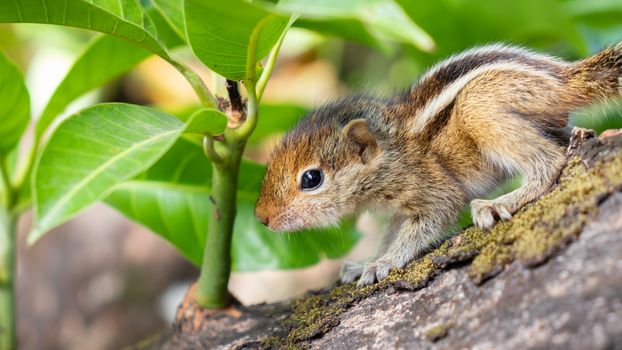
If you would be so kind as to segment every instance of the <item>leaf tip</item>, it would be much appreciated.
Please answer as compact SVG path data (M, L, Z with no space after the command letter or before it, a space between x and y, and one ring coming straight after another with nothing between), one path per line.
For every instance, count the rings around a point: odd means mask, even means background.
M29 247L33 245L42 237L45 232L46 231L39 226L35 226L30 232L28 235L27 240L27 244Z

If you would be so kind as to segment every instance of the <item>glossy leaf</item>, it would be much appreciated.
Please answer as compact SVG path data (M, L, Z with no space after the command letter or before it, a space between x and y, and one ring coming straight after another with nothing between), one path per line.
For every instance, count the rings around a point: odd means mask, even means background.
M311 1L307 0L281 0L278 4L278 8L297 13L304 17L324 18L331 17L345 17L350 16L364 7L373 5L387 1L385 0L342 0L338 1L330 0L315 0Z
M435 44L432 38L422 29L413 22L399 5L392 0L372 4L364 9L360 12L360 17L363 22L368 24L368 28L374 33L376 37L381 39L386 38L386 39L411 45L424 51L429 52L435 49Z
M116 187L106 202L131 219L149 228L171 243L188 259L198 266L202 260L206 234L210 216L209 202L211 166L204 154L200 145L182 137L158 162L142 174ZM345 254L355 243L358 236L351 226L346 226L340 231L319 231L284 234L269 232L254 219L253 208L264 173L264 167L248 161L242 161L238 191L238 213L235 224L233 240L233 268L239 271L258 270L270 268L294 268L308 266L318 262L322 256L335 257Z
M147 170L135 178L124 182L115 188L113 192L104 201L132 220L142 224L168 241L178 249L186 258L198 266L202 259L209 214L209 187L211 180L211 166L199 146L181 137L174 145L162 158Z
M33 197L37 222L29 237L29 242L33 242L48 230L70 219L98 200L102 199L109 194L114 186L142 172L150 166L168 150L183 131L185 125L174 117L150 108L118 103L94 105L74 115L61 123L43 149L34 169Z
M465 1L450 1L446 0L436 1L396 0L410 17L437 41L444 44L438 47L432 56L422 57L416 56L423 63L432 63L438 59L474 46L497 41L527 45L531 47L547 47L554 42L574 47L575 51L583 55L587 54L587 47L576 26L571 20L561 1L553 0L510 0L501 2L493 0Z
M166 18L170 25L180 37L185 38L185 27L183 11L183 0L152 0L155 6L165 19Z
M77 59L63 80L56 89L49 101L37 123L36 128L37 135L42 135L53 121L72 101L86 93L118 77L135 66L151 54L150 52L124 40L110 36L100 36L89 45Z
M180 32L162 10L161 8L151 1L144 5L143 5L148 16L149 16L157 30L160 40L165 44L168 49L173 49L185 44L185 31Z
M283 0L278 3L277 9L294 12L301 15L301 19L294 25L333 35L337 35L346 39L381 48L386 48L386 41L400 42L408 44L428 52L434 49L435 45L433 39L410 18L406 12L393 0L349 0L341 1L321 0L310 2L306 0Z
M30 117L30 102L28 92L21 74L17 66L10 61L1 51L0 53L0 97L3 101L0 104L0 155L5 155L16 146L20 138L28 124Z
M352 222L345 222L341 227L318 230L309 230L301 232L285 233L278 233L270 231L262 225L258 224L253 214L254 203L240 202L237 209L238 213L232 245L232 255L233 263L232 268L236 271L255 271L269 269L286 269L301 268L317 264L321 258L337 258L342 256L350 250L358 241L359 235L356 231Z
M217 135L221 134L225 131L227 124L227 116L223 113L216 109L208 108L202 108L193 113L190 117L184 132L187 133Z
M258 64L270 51L287 27L289 20L288 16L272 13L264 9L242 0L231 0L227 1L215 0L184 0L184 7L187 37L192 48L197 57L213 71L227 78L234 80L241 80L246 78L248 61L259 70ZM256 45L255 57L248 59L248 52L251 44Z
M349 41L356 42L385 51L387 48L387 44L381 41L372 34L365 24L358 19L354 18L325 18L320 20L309 18L299 18L294 25L299 28L303 28L327 35L342 38Z
M33 23L54 24L93 30L117 36L139 45L163 57L169 57L166 49L158 39L155 27L139 3L135 0L112 1L90 0L20 0L18 1L0 1L0 23Z

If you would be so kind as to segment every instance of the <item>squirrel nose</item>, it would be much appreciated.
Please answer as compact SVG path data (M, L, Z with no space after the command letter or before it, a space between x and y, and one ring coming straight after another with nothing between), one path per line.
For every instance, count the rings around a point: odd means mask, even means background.
M257 216L258 220L265 226L268 226L269 224L269 218L267 217L261 217Z
M269 218L267 214L262 212L262 211L256 209L255 211L255 215L259 222L261 222L263 225L268 226L269 224Z

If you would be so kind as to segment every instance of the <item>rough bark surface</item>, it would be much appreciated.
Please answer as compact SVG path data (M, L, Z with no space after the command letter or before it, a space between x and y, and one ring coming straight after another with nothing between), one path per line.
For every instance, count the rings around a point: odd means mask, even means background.
M402 271L394 271L386 282L357 290L353 285L337 286L289 302L248 307L238 306L218 311L201 311L192 300L192 289L178 311L177 321L170 333L151 344L151 348L172 349L222 348L227 349L270 348L355 349L421 348L430 349L609 349L622 347L622 131L611 131L597 138L585 130L575 132L568 155L568 165L551 192L517 213L511 222L497 225L490 233L469 228Z

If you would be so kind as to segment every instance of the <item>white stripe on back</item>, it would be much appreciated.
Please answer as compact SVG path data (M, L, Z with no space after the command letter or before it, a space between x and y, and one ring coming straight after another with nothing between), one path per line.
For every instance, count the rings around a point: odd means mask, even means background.
M547 73L525 65L507 61L502 61L483 65L472 70L447 85L440 94L427 102L425 106L415 119L413 131L418 132L423 131L427 124L440 112L451 103L467 84L479 76L488 72L505 70L528 73L532 75L537 75L547 79L554 79Z

